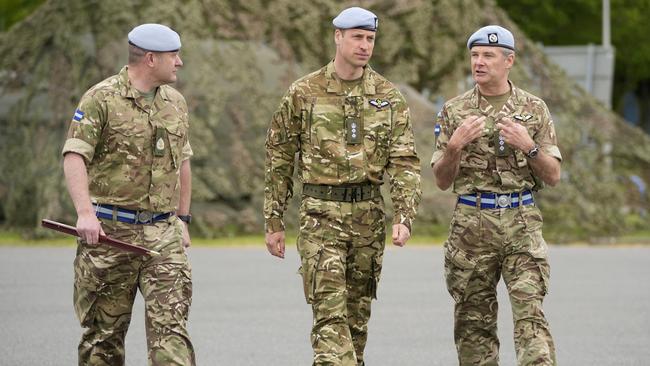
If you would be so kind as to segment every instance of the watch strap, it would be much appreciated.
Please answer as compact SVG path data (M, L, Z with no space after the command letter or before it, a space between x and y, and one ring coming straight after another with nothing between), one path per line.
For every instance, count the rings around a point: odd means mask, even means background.
M190 224L192 220L192 215L190 214L186 215L177 215L178 218L182 221L188 224Z

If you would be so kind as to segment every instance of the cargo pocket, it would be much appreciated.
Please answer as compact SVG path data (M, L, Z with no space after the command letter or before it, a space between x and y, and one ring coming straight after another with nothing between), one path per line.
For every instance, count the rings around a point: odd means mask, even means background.
M373 299L377 299L377 295L378 283L379 283L382 266L382 258L378 255L373 257L372 261L371 274L369 280L368 296L369 296Z
M542 296L545 296L548 292L549 288L550 274L550 267L546 258L533 258L536 264L539 269L542 281Z
M90 327L94 322L96 311L96 304L99 292L101 292L104 286L100 280L87 268L80 267L75 263L75 271L74 292L73 296L75 313L82 327ZM78 261L79 257L75 260Z
M465 251L452 245L447 244L445 252L445 278L448 291L454 300L458 303L462 302L466 297L465 293L469 282L474 272L476 265L476 260L469 257Z
M301 266L297 272L302 276L304 293L307 304L312 304L315 298L317 282L317 275L322 253L322 248L312 245L306 244L310 247L301 250Z

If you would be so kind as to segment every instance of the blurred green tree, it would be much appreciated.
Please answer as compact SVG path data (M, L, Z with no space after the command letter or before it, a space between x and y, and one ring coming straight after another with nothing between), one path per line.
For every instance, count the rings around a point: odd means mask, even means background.
M4 32L14 24L21 20L31 13L35 9L46 1L44 0L0 0L0 31Z
M622 114L624 93L633 92L639 97L641 117L643 130L650 131L650 62L650 43L646 42L650 31L650 23L647 18L650 13L650 0L611 0L611 40L616 49L615 79L613 94L613 105L616 111ZM598 44L602 43L602 0L521 0L517 1L505 0L497 0L498 3L531 39L549 45L563 45Z

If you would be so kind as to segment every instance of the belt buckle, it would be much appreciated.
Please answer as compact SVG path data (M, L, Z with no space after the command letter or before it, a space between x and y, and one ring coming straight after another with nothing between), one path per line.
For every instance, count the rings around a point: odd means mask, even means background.
M501 208L505 208L510 206L512 200L510 195L508 194L502 194L504 195L499 195L496 201L497 205Z
M139 222L144 223L148 223L152 220L153 216L153 215L151 212L147 211L142 211L138 213L137 218Z

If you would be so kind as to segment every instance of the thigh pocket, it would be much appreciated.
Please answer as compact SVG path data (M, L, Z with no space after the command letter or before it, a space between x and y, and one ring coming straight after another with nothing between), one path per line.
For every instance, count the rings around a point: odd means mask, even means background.
M457 302L462 302L465 298L465 292L471 277L474 272L476 265L476 260L469 257L467 253L463 250L447 243L445 253L445 278L448 291L452 297Z
M371 274L370 278L369 285L368 295L372 297L373 299L377 299L377 293L378 285L380 278L382 267L383 255L379 254L372 258L372 263Z
M303 245L298 244L301 258L301 266L298 272L302 275L304 294L308 304L314 303L317 281L317 276L319 264L322 256L322 248L316 245L309 243L303 243Z
M88 327L92 325L94 321L96 313L96 304L99 293L104 286L101 280L95 276L90 267L84 260L85 256L82 254L75 259L75 271L74 292L73 296L75 313L82 327Z
M542 287L541 289L543 297L548 293L550 277L550 267L546 258L533 258L534 261L539 269L542 282Z

